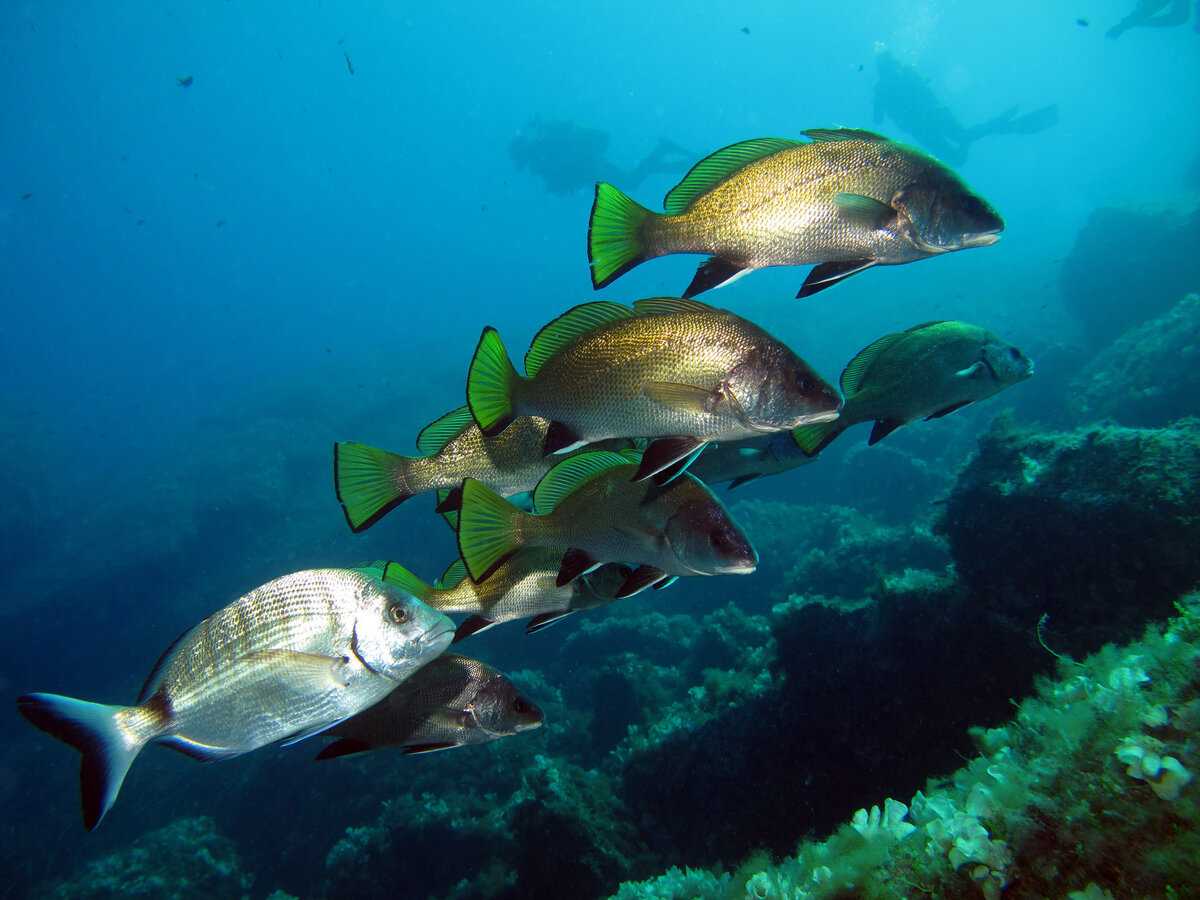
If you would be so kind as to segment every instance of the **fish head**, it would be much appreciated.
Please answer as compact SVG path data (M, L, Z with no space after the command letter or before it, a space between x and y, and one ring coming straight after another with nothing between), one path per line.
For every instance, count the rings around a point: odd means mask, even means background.
M1034 362L1017 348L999 339L993 339L984 343L981 349L980 360L991 377L1000 389L1031 377L1034 373Z
M891 206L901 214L900 232L920 250L930 255L969 248L986 246L997 242L1004 227L1004 221L985 200L974 193L950 171L946 170L937 176L908 185L893 195Z
M540 727L544 720L544 713L539 707L517 689L507 677L498 672L482 682L471 700L468 708L479 728L491 736L498 737L514 734Z
M364 573L358 584L355 597L356 611L353 635L353 650L365 667L378 675L399 681L409 676L422 665L440 655L454 639L455 626L448 617L423 603L409 593Z
M748 574L756 570L758 555L749 538L711 491L697 480L685 474L673 483L698 487L702 493L680 504L667 520L664 531L666 541L681 566L697 574Z
M732 369L725 383L726 390L734 397L746 424L757 431L774 432L836 418L844 401L838 389L824 380L814 369L782 343L755 346L747 351L743 360Z

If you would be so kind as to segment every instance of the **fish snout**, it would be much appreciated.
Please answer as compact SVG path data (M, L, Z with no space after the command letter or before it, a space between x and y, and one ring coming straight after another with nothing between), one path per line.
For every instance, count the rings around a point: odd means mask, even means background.
M971 248L987 246L997 243L1001 237L1000 232L1004 226L1000 228L983 232L969 233L963 236L963 248Z

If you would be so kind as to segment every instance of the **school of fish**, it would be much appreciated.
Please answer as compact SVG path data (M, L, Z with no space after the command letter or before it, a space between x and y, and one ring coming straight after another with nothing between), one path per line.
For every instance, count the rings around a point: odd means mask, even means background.
M413 754L480 744L539 728L544 714L506 676L478 660L445 653L450 644L507 621L526 619L528 632L684 577L751 574L759 561L753 544L710 486L728 481L732 487L808 464L849 425L874 421L869 444L916 419L936 419L1032 376L1033 363L985 328L957 321L930 322L879 338L850 360L836 388L784 343L737 314L692 299L759 267L813 265L799 296L809 296L870 267L896 265L997 242L1004 220L948 167L918 150L861 129L820 129L803 132L808 141L764 137L733 144L702 159L666 197L663 213L651 212L606 183L597 183L586 243L593 287L600 290L646 260L678 252L707 255L683 296L579 303L548 322L533 340L519 372L495 328L486 325L464 375L465 404L420 430L414 457L347 441L334 445L334 490L350 529L361 532L416 494L436 492L436 510L455 531L460 555L432 584L394 560L286 574L234 600L185 633L163 653L132 706L106 705L48 693L25 694L16 705L30 723L78 749L84 827L94 829L113 804L131 763L145 745L156 741L202 761L230 758L273 743L291 744L320 734L334 739L316 754L322 760L391 747Z

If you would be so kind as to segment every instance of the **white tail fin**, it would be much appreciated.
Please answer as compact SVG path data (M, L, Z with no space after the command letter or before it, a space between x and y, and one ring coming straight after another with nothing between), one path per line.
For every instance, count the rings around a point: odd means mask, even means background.
M115 800L128 770L134 759L146 742L147 737L131 734L121 725L121 714L129 708L98 704L57 695L40 693L21 696L17 701L18 710L35 726L78 749L82 755L80 771L81 802L85 827L90 831L94 829Z

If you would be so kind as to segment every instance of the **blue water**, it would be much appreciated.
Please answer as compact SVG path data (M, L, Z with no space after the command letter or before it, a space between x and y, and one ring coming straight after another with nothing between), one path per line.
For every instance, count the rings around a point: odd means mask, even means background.
M549 318L595 296L621 301L683 291L697 258L652 260L596 296L589 283L584 241L591 191L555 196L533 172L516 170L507 145L535 116L570 119L609 133L608 161L629 170L665 136L699 157L739 139L833 126L871 128L919 146L921 137L874 118L875 56L884 49L925 77L932 92L966 125L1057 103L1060 121L1045 132L981 138L957 171L1006 218L1000 244L914 265L872 270L812 299L795 300L805 269L761 270L706 298L763 324L830 378L876 336L935 318L959 318L989 326L1032 354L1079 331L1059 292L1060 267L1092 211L1108 205L1193 203L1183 175L1200 147L1200 36L1187 26L1104 35L1131 2L867 2L848 4L515 3L369 4L310 0L272 3L23 3L0 8L0 339L0 445L7 499L0 514L0 701L40 689L111 702L131 700L156 656L178 632L248 589L286 571L389 556L432 578L455 556L452 535L430 525L425 497L407 504L363 536L348 533L330 484L330 444L351 439L408 453L418 429L462 401L466 367L483 325L496 326L516 353ZM109 820L91 837L78 826L74 755L8 712L0 717L0 870L8 897L128 845L137 835L185 816L213 815L232 831L231 807L272 822L307 817L318 859L346 828L372 819L380 801L346 770L315 773L304 752L261 751L263 759L203 767L155 748L138 761ZM551 632L532 650L514 625L508 642L494 635L492 662L518 668L550 664L562 635ZM745 495L807 503L821 493L794 472ZM980 427L1004 404L1028 418L1039 402L1036 379L968 421ZM652 208L680 176L659 173L629 193ZM286 885L274 869L254 886L254 897Z

